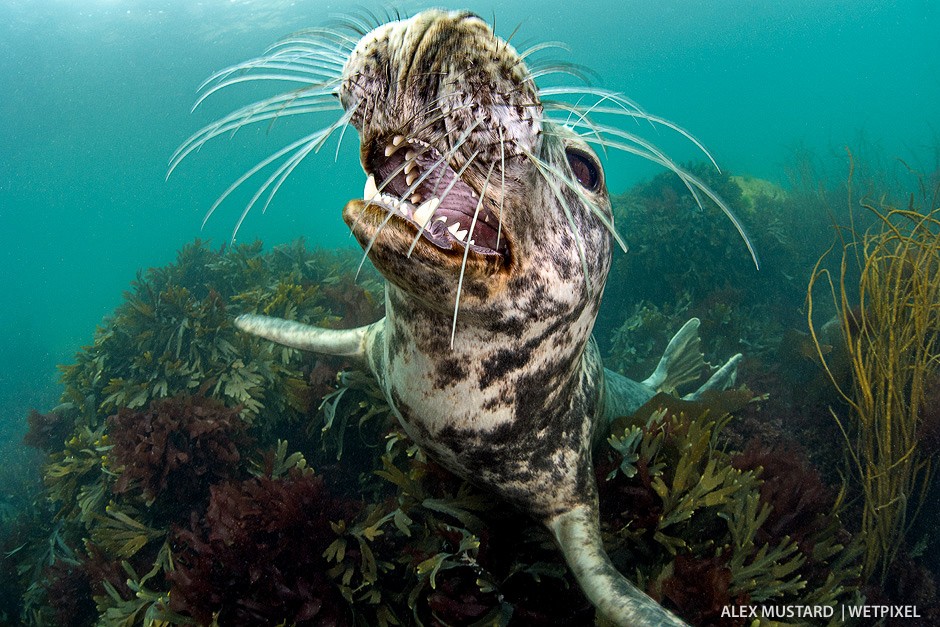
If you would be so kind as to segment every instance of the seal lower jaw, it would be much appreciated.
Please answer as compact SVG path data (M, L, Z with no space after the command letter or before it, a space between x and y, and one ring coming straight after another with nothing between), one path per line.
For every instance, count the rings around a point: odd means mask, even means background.
M390 206L377 197L372 200L353 199L348 202L343 211L343 218L360 244L380 271L390 280L396 282L395 275L421 275L430 273L445 279L449 277L456 283L466 256L464 274L466 283L481 280L492 282L500 277L508 277L512 266L508 252L502 253L472 245L465 244L454 237L448 237L420 225L395 206ZM411 271L407 266L415 266Z

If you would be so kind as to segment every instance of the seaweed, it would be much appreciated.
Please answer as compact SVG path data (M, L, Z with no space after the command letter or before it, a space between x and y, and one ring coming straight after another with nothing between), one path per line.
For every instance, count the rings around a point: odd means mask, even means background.
M603 520L614 561L633 565L650 594L671 603L679 614L694 624L738 624L721 612L727 605L754 602L766 604L811 603L830 606L853 597L859 570L859 552L839 520L839 500L830 494L804 459L786 464L769 449L754 444L746 454L732 455L721 450L720 437L731 416L722 408L741 404L734 390L723 400L719 394L697 405L656 396L632 418L615 422L609 440L611 451L606 462L598 465ZM783 484L781 473L793 472L810 480L808 496ZM683 413L683 407L699 413Z
M35 410L31 410L27 418L29 429L23 439L24 444L49 452L61 451L65 442L71 434L74 426L63 414L55 411L42 414Z
M928 495L936 467L936 449L931 449L932 409L927 406L940 362L940 183L929 194L922 179L923 211L916 207L913 193L906 209L864 200L860 203L876 221L876 226L862 234L847 229L837 277L824 267L825 254L815 266L807 291L807 318L820 359L838 393L849 407L848 418L832 411L848 446L853 487L861 494L861 532L865 539L864 577L874 577L883 584L906 535ZM822 285L836 306L842 345L849 362L851 378L847 383L839 378L817 332L814 319L814 291ZM852 205L852 165L850 161L848 201ZM853 283L851 268L858 269L857 285Z
M351 517L358 508L356 503L329 495L322 479L300 468L295 468L280 478L256 477L240 482L225 482L212 486L208 509L203 520L193 516L188 528L175 528L171 541L175 558L175 569L167 575L171 611L194 618L199 624L269 625L281 623L350 625L351 618L341 593L327 573L328 565L324 553L336 537L334 522Z
M160 497L163 505L199 501L210 485L237 476L241 460L239 450L249 448L250 440L246 434L247 425L241 420L238 408L229 409L217 401L200 397L178 396L173 398L154 400L144 412L123 408L108 418L107 424L112 447L108 453L118 477L112 488L115 493L123 493L136 489L141 490L148 506Z
M628 254L615 254L604 302L616 303L614 311L603 306L596 326L602 330L598 338L607 363L629 375L643 379L659 357L650 351L670 338L667 334L693 316L701 318L703 342L717 355L745 351L750 359L763 359L774 352L785 329L801 324L798 310L791 305L804 297L807 260L817 258L828 245L828 214L819 196L800 189L786 191L767 181L717 172L703 164L692 164L688 169L726 201L748 231L761 258L761 272L757 272L735 230L729 229L717 206L707 204L700 210L689 190L675 177L665 172L612 199L615 220L621 233L628 234ZM807 233L819 233L820 237L808 237Z
M9 548L24 591L19 613L24 624L55 623L55 594L43 585L45 564L62 564L60 577L85 575L85 608L91 600L100 620L110 624L151 624L192 622L169 608L170 575L175 571L175 554L169 543L174 531L207 513L213 488L257 480L261 469L270 466L270 481L306 468L302 453L290 450L276 434L300 422L317 423L319 397L333 392L337 363L329 366L333 374L313 379L313 369L300 353L235 333L230 316L245 311L267 311L317 324L348 325L371 315L380 315L366 289L376 292L379 283L367 271L362 287L353 284L356 255L308 251L301 242L265 253L259 244L212 250L200 241L182 248L175 264L140 273L125 301L96 333L94 343L77 354L74 364L62 368L63 402L51 414L31 414L28 441L48 452L44 467L45 497L56 506L54 519L32 525L33 540ZM348 296L335 310L323 290ZM360 391L352 392L352 407L360 408ZM311 453L326 453L318 437Z
M355 285L356 255L309 251L300 243L264 252L259 244L213 250L198 242L182 249L175 263L141 273L123 302L63 373L63 402L48 419L36 420L36 439L47 450L44 495L55 507L15 557L25 591L20 618L25 625L52 624L56 599L40 584L46 564L62 562L85 576L81 596L95 604L90 621L105 624L277 624L416 625L461 624L592 625L596 617L544 528L430 461L402 431L372 379L340 360L315 357L235 332L230 319L241 312L262 312L326 326L345 327L369 322L381 316L380 282L370 274ZM763 598L782 603L805 597L829 604L853 594L854 554L827 489L806 500L776 484L789 469L762 445L738 457L723 450L720 437L732 411L747 411L754 394L744 389L687 403L658 397L659 404L612 425L610 444L597 456L603 522L611 554L622 570L691 619L711 620L720 604ZM649 305L637 330L660 328L662 335L695 304ZM637 337L631 329L618 346L626 354ZM790 519L775 510L793 506L806 511ZM639 342L640 352L653 353L654 343Z

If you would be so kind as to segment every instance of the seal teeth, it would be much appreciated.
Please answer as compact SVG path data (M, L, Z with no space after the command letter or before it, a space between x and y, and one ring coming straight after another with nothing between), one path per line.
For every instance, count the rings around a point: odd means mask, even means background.
M468 234L468 230L461 230L454 233L454 234L457 239L461 241L465 241L465 239Z
M378 192L374 175L370 174L367 179L364 189L363 194L363 200L370 201L378 195Z
M428 223L434 212L441 202L439 198L432 198L418 206L413 215L413 220L423 227Z

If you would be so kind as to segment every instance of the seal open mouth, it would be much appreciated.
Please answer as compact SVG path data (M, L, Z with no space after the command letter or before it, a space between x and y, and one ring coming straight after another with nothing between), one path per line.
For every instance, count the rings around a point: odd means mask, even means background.
M372 205L382 206L394 216L405 218L419 232L422 239L445 251L461 250L466 247L478 255L509 257L508 243L501 227L498 214L489 207L491 200L484 198L460 177L462 171L455 171L437 149L422 140L408 140L402 135L396 135L385 141L373 141L366 147L364 161L368 176L362 198Z

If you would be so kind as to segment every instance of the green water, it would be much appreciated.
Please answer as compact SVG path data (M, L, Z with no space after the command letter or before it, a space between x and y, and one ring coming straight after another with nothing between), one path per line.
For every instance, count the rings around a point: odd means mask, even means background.
M233 141L216 140L164 182L167 159L179 143L215 116L247 102L251 91L236 89L216 96L194 114L189 113L199 83L214 71L262 52L268 44L302 27L322 23L345 5L333 2L70 2L49 0L0 4L0 249L4 250L0 334L16 337L0 351L3 377L28 353L47 356L50 366L89 340L95 324L112 309L138 268L167 262L182 244L197 237L226 242L245 198L231 200L200 230L203 213L234 178L290 135L286 124L241 131ZM514 43L522 46L547 39L565 42L571 50L552 54L595 70L599 84L626 93L646 109L688 128L712 151L723 168L777 180L794 146L806 146L825 158L864 134L887 160L897 156L930 164L940 111L937 33L940 23L937 5L929 2L813 1L774 3L728 2L570 2L467 2L460 5L494 20L503 37L519 27ZM362 185L354 142L348 137L335 165L332 146L299 168L266 215L250 215L240 234L241 242L259 238L271 244L303 235L314 245L351 246L338 211ZM617 191L656 170L636 159L618 158L608 165L611 189ZM651 135L680 162L695 156L693 149L663 133Z
M206 123L278 88L241 86L216 94L191 113L200 83L215 71L263 53L267 46L304 27L321 24L343 11L347 3L312 1L207 1L38 0L0 2L0 338L0 463L7 467L31 462L20 445L29 408L51 409L60 397L56 367L93 339L95 328L117 305L139 270L169 263L182 246L198 237L218 245L228 242L239 215L256 187L240 189L202 226L203 217L219 195L248 168L315 126L300 118L244 128L234 136L216 139L184 161L167 181L167 163L175 148ZM808 0L775 3L721 0L711 2L610 0L592 3L530 0L514 2L465 2L448 7L469 9L495 22L497 34L506 37L518 27L512 43L521 49L542 41L562 41L570 50L556 49L548 55L590 69L593 83L625 93L649 112L675 122L701 140L724 170L766 179L785 187L794 180L793 164L807 156L820 180L839 190L846 173L845 145L863 152L869 165L890 179L910 167L930 175L938 170L940 138L940 8L932 1ZM285 243L302 236L314 247L356 247L339 215L347 199L360 196L364 181L352 129L338 150L335 140L300 165L265 213L253 210L238 233L238 242ZM612 154L605 164L610 190L616 194L660 172L657 167L635 158ZM668 132L637 128L681 164L702 158L693 145ZM364 0L356 4L384 15L388 4ZM407 14L442 3L410 3L401 8Z

